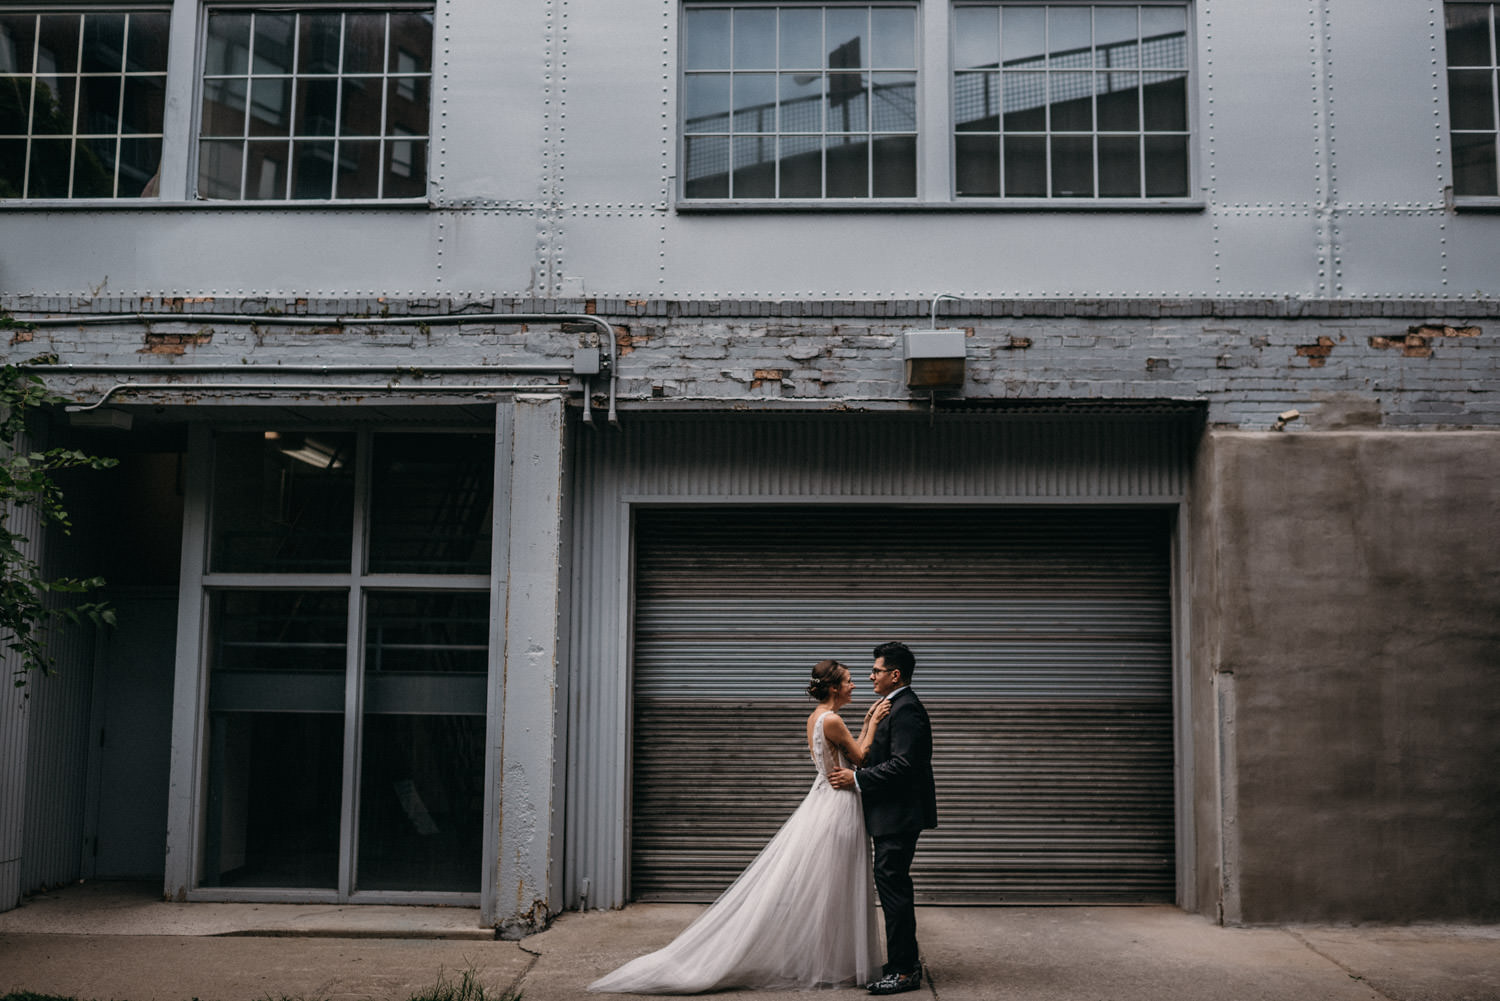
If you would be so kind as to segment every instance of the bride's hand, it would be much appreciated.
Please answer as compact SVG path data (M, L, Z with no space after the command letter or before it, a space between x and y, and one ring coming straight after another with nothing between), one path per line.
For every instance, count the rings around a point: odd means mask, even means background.
M890 713L890 703L888 699L882 698L869 707L865 715L865 719L867 723L877 723Z

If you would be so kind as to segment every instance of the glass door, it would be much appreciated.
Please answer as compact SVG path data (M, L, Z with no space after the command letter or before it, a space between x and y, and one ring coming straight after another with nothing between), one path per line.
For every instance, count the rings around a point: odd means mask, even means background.
M482 875L494 438L489 433L224 431L214 437L205 591L208 688L199 887L287 891L288 899L358 899L362 897L478 895Z

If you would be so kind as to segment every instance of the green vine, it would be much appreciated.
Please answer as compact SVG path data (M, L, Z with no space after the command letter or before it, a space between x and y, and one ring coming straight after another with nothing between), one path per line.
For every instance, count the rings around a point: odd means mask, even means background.
M0 641L18 657L15 686L23 687L32 672L52 673L52 660L46 651L48 628L52 623L114 625L115 613L105 601L48 604L48 595L83 596L103 586L103 578L45 577L38 562L26 553L27 536L11 529L10 518L26 507L37 510L41 526L56 525L65 535L72 528L61 490L53 478L54 472L72 468L106 469L117 464L115 459L93 456L78 450L61 448L33 451L22 447L27 424L42 409L65 401L47 390L41 378L14 363L0 367L0 572ZM0 328L21 328L25 326L0 313ZM43 364L53 359L40 357L23 364Z

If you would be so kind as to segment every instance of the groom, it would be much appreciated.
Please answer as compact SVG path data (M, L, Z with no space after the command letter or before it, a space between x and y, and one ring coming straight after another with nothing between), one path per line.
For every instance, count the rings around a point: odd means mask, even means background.
M891 703L890 713L880 724L863 766L855 771L840 769L830 774L830 783L836 788L856 787L861 791L866 827L874 846L874 877L885 921L888 954L882 978L866 986L872 995L895 994L920 988L921 970L916 939L913 886L909 872L920 831L937 826L935 789L931 766L931 732L927 712L909 686L916 660L906 644L892 641L876 647L870 677L875 692Z

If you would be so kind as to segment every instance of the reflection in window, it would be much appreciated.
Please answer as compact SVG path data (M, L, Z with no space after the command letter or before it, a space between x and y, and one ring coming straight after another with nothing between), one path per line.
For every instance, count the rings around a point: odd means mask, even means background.
M689 199L912 198L916 193L916 18L913 6L723 6L694 4L684 14L684 71L682 83L684 196Z
M0 13L0 198L136 198L157 196L163 127L168 17L164 10L141 9L88 12Z
M1022 6L975 4L954 8L954 101L956 186L958 196L1028 198L1184 198L1189 192L1187 8L1175 5L1080 5Z
M354 484L355 436L347 432L265 432L227 432L216 437L214 464L210 569L215 572L349 572L351 564Z
M487 434L380 434L374 437L369 552L369 568L372 573L422 572L487 573L490 566L492 523L493 439Z
M322 9L292 13L227 8L210 11L204 53L203 98L199 121L198 194L209 199L383 199L425 196L433 17L429 12Z
M1445 4L1445 17L1450 125L1453 165L1453 191L1455 196L1495 196L1500 193L1500 178L1497 174L1497 141L1500 137L1500 109L1497 105L1500 88L1496 22L1498 5L1494 3L1450 3Z

